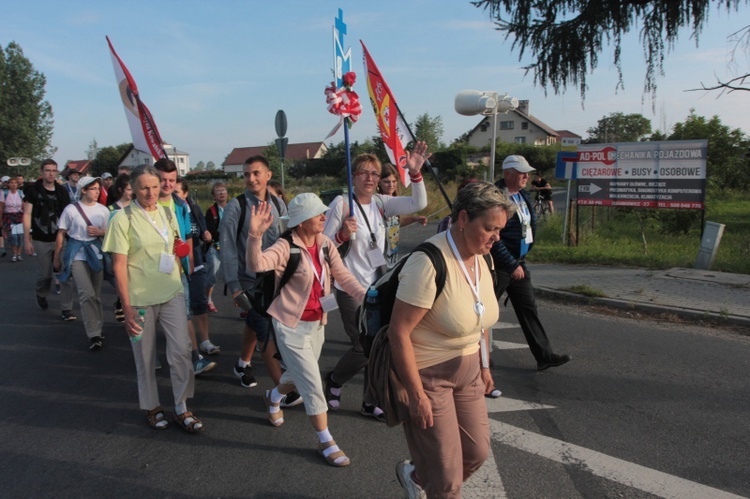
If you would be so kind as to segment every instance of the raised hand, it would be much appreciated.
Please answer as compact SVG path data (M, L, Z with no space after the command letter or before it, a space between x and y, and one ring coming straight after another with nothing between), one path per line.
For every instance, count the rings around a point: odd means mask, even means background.
M411 174L415 174L419 173L424 163L431 155L431 153L426 153L428 146L424 141L418 141L411 152L407 151L406 153L407 157L407 168Z
M249 225L249 234L255 237L261 237L270 226L273 221L273 217L271 207L267 202L260 202L258 206L251 206L251 215Z

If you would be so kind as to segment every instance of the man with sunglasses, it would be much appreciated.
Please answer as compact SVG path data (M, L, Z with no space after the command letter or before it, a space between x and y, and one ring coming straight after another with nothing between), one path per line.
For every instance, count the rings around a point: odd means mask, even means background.
M510 155L503 162L503 178L496 183L499 188L505 191L517 207L515 215L508 219L504 229L500 231L501 239L493 247L491 252L498 278L498 287L496 294L501 295L506 290L528 344L537 362L537 370L541 371L551 367L561 366L572 359L568 354L554 354L549 340L538 316L530 273L526 264L526 256L533 246L536 228L536 223L530 198L524 188L528 182L530 173L535 171L522 155Z

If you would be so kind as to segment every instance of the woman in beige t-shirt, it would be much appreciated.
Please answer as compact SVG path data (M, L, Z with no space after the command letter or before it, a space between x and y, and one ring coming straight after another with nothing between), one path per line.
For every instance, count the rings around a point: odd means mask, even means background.
M484 395L492 392L494 385L489 369L489 341L485 331L498 320L499 310L490 271L483 256L488 253L515 207L500 190L487 182L477 182L467 186L458 193L453 206L450 229L427 240L440 249L446 264L446 280L441 294L435 299L435 268L424 253L414 253L401 270L399 286L388 332L395 368L408 394L410 419L403 424L412 462L398 463L397 474L402 486L414 497L425 491L428 497L460 497L462 483L481 467L489 452L489 425Z

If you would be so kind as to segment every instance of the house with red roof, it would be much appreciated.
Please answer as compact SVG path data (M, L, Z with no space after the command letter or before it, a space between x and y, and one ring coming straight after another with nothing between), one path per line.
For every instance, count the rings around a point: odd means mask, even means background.
M577 140L580 144L581 137L567 130L557 131L531 114L528 100L520 100L517 108L509 113L497 115L497 140L501 142L540 145L550 145L563 142L566 146L573 143ZM493 134L492 127L494 116L484 116L480 122L468 133L468 142L470 146L481 147L490 146Z
M222 165L224 172L229 175L242 176L244 162L247 158L257 155L265 155L269 145L264 146L242 147L234 148L226 158ZM285 154L285 163L320 158L326 153L327 148L324 142L309 142L305 143L288 144Z

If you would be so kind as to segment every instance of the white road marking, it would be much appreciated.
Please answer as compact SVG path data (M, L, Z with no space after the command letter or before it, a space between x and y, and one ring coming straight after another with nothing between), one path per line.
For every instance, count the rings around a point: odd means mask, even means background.
M529 348L527 344L509 342L496 340L492 342L494 347L501 350L518 349L527 349Z
M692 498L701 499L708 497L713 499L736 498L742 497L730 493L616 458L566 442L538 434L494 420L490 418L491 438L495 441L565 465L573 465L600 477L665 498L686 499ZM487 461L484 465L498 468L494 462Z
M500 398L494 399L486 399L488 413L520 411L546 409L554 409L554 406L508 398L508 397L501 396ZM498 388L502 390L502 386Z
M473 475L469 479L462 487L462 497L479 499L492 498L503 499L507 497L493 454L491 445L488 458L480 469Z
M508 323L498 321L490 328L493 329L509 329L518 328L519 326L518 324Z

